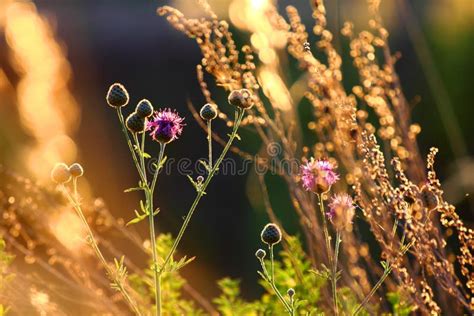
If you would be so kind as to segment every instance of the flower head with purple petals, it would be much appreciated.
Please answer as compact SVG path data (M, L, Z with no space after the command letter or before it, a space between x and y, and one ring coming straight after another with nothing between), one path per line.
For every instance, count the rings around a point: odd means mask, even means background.
M180 117L177 112L168 108L165 108L155 112L151 119L147 123L147 131L149 131L150 135L154 140L165 144L170 142L176 139L181 135L183 129L184 123L183 125L184 118Z
M339 175L334 171L334 167L328 160L322 159L316 159L312 158L307 163L301 166L301 173L300 173L303 186L306 190L315 193L320 194L328 191L333 184L339 179Z
M330 210L326 214L331 222L337 230L340 230L351 226L353 218L355 214L355 208L351 196L346 193L340 193L333 196L329 205Z

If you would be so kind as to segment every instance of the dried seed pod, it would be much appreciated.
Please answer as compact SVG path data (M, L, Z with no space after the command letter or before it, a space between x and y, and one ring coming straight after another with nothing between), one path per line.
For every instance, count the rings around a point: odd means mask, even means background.
M234 90L229 94L228 99L229 104L230 104L243 109L248 109L252 107L253 105L253 101L251 92L247 89L241 89L239 90Z

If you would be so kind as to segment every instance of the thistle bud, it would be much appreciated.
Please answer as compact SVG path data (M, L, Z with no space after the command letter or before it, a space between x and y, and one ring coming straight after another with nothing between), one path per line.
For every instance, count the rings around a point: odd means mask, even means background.
M282 234L280 229L276 224L270 223L269 222L263 229L261 233L261 239L262 241L270 246L277 244L281 241Z
M75 163L70 166L69 167L69 171L72 177L76 178L77 177L81 177L84 173L83 167L78 163Z
M344 193L334 194L329 205L329 212L327 212L327 215L332 224L334 225L335 229L339 231L345 229L349 229L352 225L353 218L355 214L355 209L352 198L348 194Z
M145 128L145 119L141 117L136 113L134 112L127 117L126 122L126 127L133 133L140 133L144 132Z
M266 254L265 250L261 249L258 249L255 254L255 255L258 259L263 260L265 258Z
M208 103L207 102L200 110L200 117L204 120L208 121L212 120L216 118L218 113L216 105Z
M287 293L290 298L291 299L295 294L295 290L293 288L289 288L287 292Z
M71 178L71 174L67 165L63 163L57 163L54 167L51 173L51 177L53 181L59 184L63 184L68 182Z
M142 99L137 105L135 111L139 117L144 118L146 118L152 115L154 110L152 105L150 101L146 99Z
M119 83L115 83L110 86L106 98L108 104L113 107L122 107L128 104L129 100L129 96L127 91L123 85Z
M234 90L230 93L228 97L228 101L230 104L243 109L248 109L252 107L253 105L252 95L250 91L246 89L241 89L239 90Z

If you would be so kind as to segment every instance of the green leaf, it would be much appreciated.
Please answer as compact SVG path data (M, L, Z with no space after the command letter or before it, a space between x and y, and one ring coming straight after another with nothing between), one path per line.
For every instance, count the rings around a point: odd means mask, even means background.
M124 190L124 193L128 193L131 192L145 190L141 187L132 187L134 188L129 188Z
M144 215L139 215L128 222L126 223L126 227L127 226L138 223L145 219L149 215L147 214L142 214Z

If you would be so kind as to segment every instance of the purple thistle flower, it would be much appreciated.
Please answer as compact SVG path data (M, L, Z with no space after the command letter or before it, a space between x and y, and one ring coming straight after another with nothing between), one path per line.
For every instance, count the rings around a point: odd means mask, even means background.
M329 205L330 210L326 214L331 222L337 230L340 230L350 226L352 223L353 218L355 214L355 207L352 200L351 196L345 193L340 193L333 196Z
M301 173L300 173L303 186L305 190L320 194L328 191L333 184L339 179L339 175L334 171L334 167L328 160L322 159L314 160L316 159L312 158L307 163L301 166Z
M183 129L184 123L183 125L184 118L180 117L177 112L168 108L165 108L155 112L151 119L147 123L146 130L150 132L150 135L155 141L166 144L176 139L181 135Z

